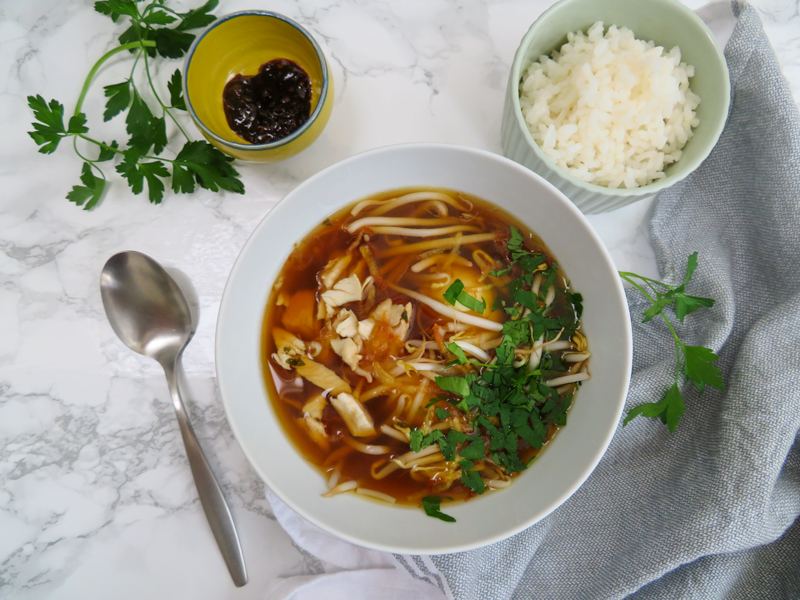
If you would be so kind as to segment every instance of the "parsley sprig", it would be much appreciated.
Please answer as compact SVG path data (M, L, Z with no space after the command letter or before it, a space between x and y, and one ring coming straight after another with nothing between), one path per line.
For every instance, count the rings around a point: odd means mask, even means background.
M686 345L679 337L671 321L664 312L665 308L674 305L677 318L683 323L685 316L701 308L714 306L714 299L687 295L685 291L698 264L698 253L694 252L688 259L685 277L680 285L673 286L629 272L619 272L620 277L631 284L651 302L651 306L644 312L643 322L647 322L659 315L663 318L675 341L676 357L677 362L674 382L661 401L642 404L629 411L624 420L624 425L639 415L652 418L659 417L669 428L671 432L675 430L685 410L685 404L679 387L681 371L685 376L685 381L691 381L702 394L706 385L724 391L724 383L719 369L713 364L719 357L707 347Z
M165 190L165 179L171 176L171 189L177 193L192 193L197 186L216 192L222 190L243 194L244 188L237 172L230 164L233 160L207 142L190 140L173 111L186 111L180 69L176 69L167 86L170 97L168 105L162 100L151 76L150 61L158 56L173 59L183 57L196 36L188 31L209 25L215 18L210 13L217 5L217 0L210 0L200 7L181 14L164 5L165 0L154 0L145 4L135 0L104 0L95 3L95 11L110 17L115 23L121 19L129 19L130 25L119 37L120 45L103 55L95 64L87 76L72 115L64 126L64 106L56 100L47 101L40 95L28 97L28 102L36 120L30 135L43 154L53 154L63 139L72 138L74 151L83 161L80 178L81 185L75 185L67 195L68 200L88 211L96 206L106 189L107 179L99 164L111 160L118 155L123 159L114 167L127 181L134 194L142 194L146 183L150 202L157 204L162 201ZM107 100L103 120L108 121L126 110L127 147L123 148L116 140L105 142L88 135L87 118L81 109L92 82L100 67L113 56L124 51L133 52L134 60L130 75L124 81L103 87ZM166 123L168 117L187 141L173 160L160 155L168 145ZM136 69L141 64L151 93L158 106L155 113L144 99L136 83ZM87 156L77 148L79 140L98 147L98 153L93 159Z

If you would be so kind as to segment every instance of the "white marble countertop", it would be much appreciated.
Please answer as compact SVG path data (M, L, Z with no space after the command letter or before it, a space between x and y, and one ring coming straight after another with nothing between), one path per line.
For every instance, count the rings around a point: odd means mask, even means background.
M272 516L261 483L230 434L215 387L213 344L217 308L229 269L250 232L278 199L308 176L346 156L383 145L416 141L450 142L500 152L499 129L507 72L519 39L552 0L520 0L399 2L223 0L216 14L260 6L286 14L309 29L329 56L336 85L335 107L329 124L318 141L303 154L276 165L240 164L247 195L216 195L202 190L190 196L168 195L160 207L134 196L114 172L110 191L96 210L84 213L63 198L78 178L81 161L66 147L49 157L38 154L27 134L31 117L24 98L31 93L62 100L70 111L89 66L110 46L121 28L93 11L91 1L31 0L0 3L0 67L3 71L0 113L4 142L0 151L0 548L0 598L190 598L194 599L263 598L270 579L320 568L316 560L297 550ZM251 577L247 587L234 589L200 508L160 366L129 351L117 340L104 316L98 286L100 269L110 255L125 249L138 249L191 278L200 300L200 326L185 355L193 422L233 508ZM645 227L649 202L590 218L621 268L657 275ZM755 0L796 97L800 99L800 21L798 0ZM102 113L102 88L130 67L120 63L102 70L84 107L91 118ZM121 123L90 122L90 126L120 133Z

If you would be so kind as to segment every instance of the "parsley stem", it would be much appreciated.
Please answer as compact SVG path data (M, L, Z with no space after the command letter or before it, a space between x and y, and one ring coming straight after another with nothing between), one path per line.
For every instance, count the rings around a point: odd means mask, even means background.
M173 10L166 6L153 4L149 4L142 12L142 17L144 17L151 9L156 8L172 14L180 19L184 16L174 10Z
M91 168L98 172L104 181L107 181L103 171L96 165L97 161L84 156L79 150L77 146L77 142L78 136L73 136L73 148L76 154L87 163L89 164Z
M95 64L90 71L85 81L75 108L74 115L78 115L82 106L91 83L97 72L104 62L119 52L136 48L155 47L155 41L141 40L121 45L111 50L102 56Z
M91 138L83 134L73 134L78 137L95 144L101 147L119 154L125 154L125 151L115 148L97 140ZM169 162L175 164L182 164L181 161L167 159L167 158L159 156L144 155L139 157L139 160L144 159Z
M159 96L152 80L149 68L149 63L146 51L144 57L145 70L148 81L155 98L162 108L164 114L167 114L172 119L176 126L188 141L192 141L189 137L170 110L166 106L162 101Z
M618 272L621 276L627 280L632 283L628 277L634 277L643 281L656 284L664 287L668 289L672 289L672 287L662 282L645 277L631 272L622 272Z
M169 116L186 139L188 141L192 141L191 140L172 113L161 100L153 82L149 68L149 62L146 50L143 54L146 76L152 92L156 100L162 108L163 113ZM140 20L135 18L134 23L135 30L140 42L145 43L141 34ZM155 5L151 4L145 9L145 13Z
M104 143L89 137L84 134L76 134L76 137L79 137L87 141L95 144L105 149L110 150L119 154L125 154L121 149L115 148Z
M664 320L672 334L676 345L676 352L677 368L675 376L675 382L678 383L681 366L681 350L682 344L672 324L662 310L658 312ZM643 287L633 281L630 276L637 277L641 279L647 279L631 273L625 272L618 272L621 277L639 291L653 304L657 303L647 292Z

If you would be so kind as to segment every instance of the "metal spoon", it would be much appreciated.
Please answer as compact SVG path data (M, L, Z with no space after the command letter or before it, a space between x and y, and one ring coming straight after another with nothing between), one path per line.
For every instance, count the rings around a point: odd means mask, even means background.
M164 369L200 500L211 528L235 585L241 587L247 583L247 573L242 550L231 513L216 479L194 433L179 391L177 373L182 352L194 333L189 305L177 284L159 264L142 253L130 251L115 255L108 260L101 273L101 296L108 319L117 336L131 349L138 353L158 361Z

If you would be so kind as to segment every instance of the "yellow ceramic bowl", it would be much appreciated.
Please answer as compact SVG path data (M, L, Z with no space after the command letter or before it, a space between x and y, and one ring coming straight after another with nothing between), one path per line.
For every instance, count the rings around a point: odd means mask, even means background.
M188 111L197 126L209 142L227 154L246 161L269 162L281 160L294 155L308 147L321 133L328 121L333 103L333 82L322 50L308 32L298 24L284 16L269 11L247 10L220 17L195 39L186 57L183 73L183 89ZM225 84L237 74L251 76L256 74L262 64L277 58L289 59L300 65L310 77L312 85L311 116L296 132L268 144L252 144L245 141L232 131L225 116L222 99Z

